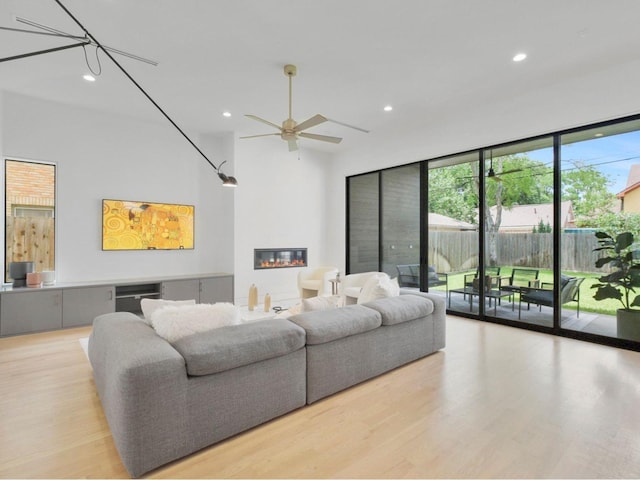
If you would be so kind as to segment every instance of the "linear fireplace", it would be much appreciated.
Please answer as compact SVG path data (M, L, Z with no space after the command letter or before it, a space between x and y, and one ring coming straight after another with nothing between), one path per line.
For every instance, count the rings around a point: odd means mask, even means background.
M278 268L307 267L307 248L274 248L272 249L254 249L254 269L269 269Z

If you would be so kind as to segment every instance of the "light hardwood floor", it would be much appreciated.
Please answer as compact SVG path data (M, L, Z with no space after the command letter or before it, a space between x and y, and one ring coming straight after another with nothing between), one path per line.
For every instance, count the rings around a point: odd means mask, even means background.
M412 478L428 477L449 478L587 478L640 477L640 354L608 347L449 316L447 322L447 349L244 433L150 473L151 478ZM91 370L77 339L89 335L89 327L56 332L0 339L0 478L37 478L127 477L113 444L92 379Z

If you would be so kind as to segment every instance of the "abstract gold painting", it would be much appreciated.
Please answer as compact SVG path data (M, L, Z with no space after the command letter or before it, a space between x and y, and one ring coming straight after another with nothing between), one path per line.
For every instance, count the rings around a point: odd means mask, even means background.
M161 250L194 249L194 205L167 204L132 201L103 199L103 217L102 250Z

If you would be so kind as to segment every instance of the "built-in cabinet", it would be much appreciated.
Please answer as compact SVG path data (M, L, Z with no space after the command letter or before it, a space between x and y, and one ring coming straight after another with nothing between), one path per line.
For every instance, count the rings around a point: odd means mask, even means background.
M0 336L6 336L88 325L92 324L94 318L99 315L116 311L129 311L140 314L140 299L145 298L159 298L171 300L195 299L199 303L234 302L233 276L229 274L210 274L212 275L150 279L128 282L122 281L84 286L76 284L64 284L36 289L22 288L0 292Z
M162 290L161 294L163 299L174 300L187 300L194 299L199 303L233 302L233 282L231 282L225 277L212 277L198 279L166 281L162 283Z
M200 284L199 299L200 303L207 303L228 302L233 303L234 293L233 286L233 282L224 281L226 280L221 277L211 277L209 278L204 278L200 280Z
M180 280L166 281L162 283L161 290L163 299L172 300L189 300L193 299L200 303L209 303L200 301L200 285L201 279L191 279L187 280Z
M63 291L60 289L50 290L14 292L10 295L2 295L0 302L0 335L4 336L58 329L62 328L62 303Z
M70 288L62 290L63 306L62 328L87 325L91 325L94 318L99 315L115 311L115 286L98 286L96 287Z

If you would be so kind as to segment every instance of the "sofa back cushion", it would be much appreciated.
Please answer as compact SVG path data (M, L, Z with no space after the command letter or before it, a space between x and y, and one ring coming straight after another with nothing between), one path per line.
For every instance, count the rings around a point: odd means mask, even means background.
M376 300L367 303L363 306L374 310L379 313L381 317L382 325L392 325L413 320L430 315L434 310L433 302L429 299L418 295L409 295L404 295Z
M214 304L201 304L178 306L166 306L158 309L151 315L151 324L156 333L171 343L175 342L181 338L209 330L231 325L237 325L241 323L241 316L238 308L230 303L223 302Z
M357 302L359 304L366 303L378 299L390 297L399 295L399 286L397 278L391 279L386 275L384 276L370 278L364 285L358 297Z
M151 325L151 318L154 313L158 310L164 307L171 306L181 306L196 305L195 299L175 301L170 300L158 299L144 298L140 300L140 306L143 314L143 318L145 322Z
M290 317L289 320L303 328L306 332L306 344L311 345L325 343L378 328L381 324L381 318L379 313L360 305L350 305L345 307L327 310L319 311L304 312Z
M250 323L223 327L182 338L173 344L174 348L185 358L188 375L201 376L220 372L285 355L303 348L305 344L305 333L303 329L285 319L271 319Z

